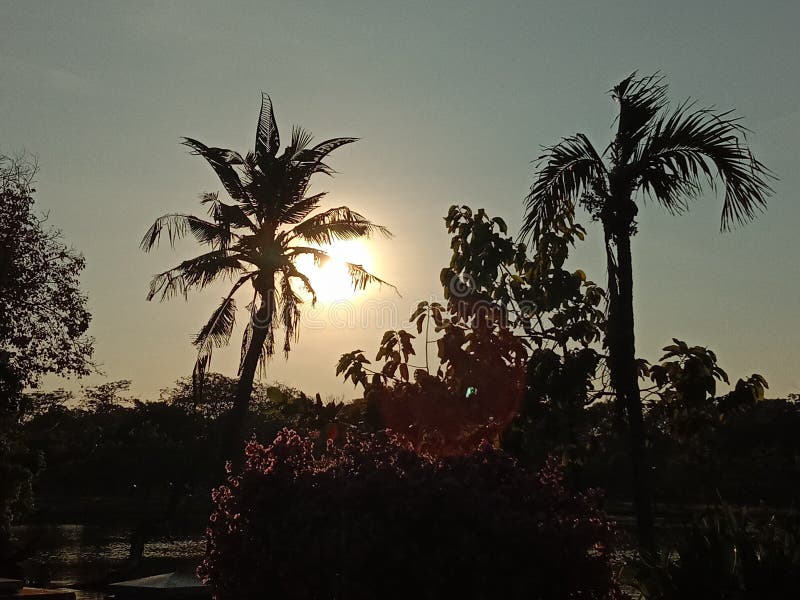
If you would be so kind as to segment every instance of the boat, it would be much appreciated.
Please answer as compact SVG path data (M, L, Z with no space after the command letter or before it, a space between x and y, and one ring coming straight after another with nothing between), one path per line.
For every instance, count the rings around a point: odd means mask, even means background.
M109 584L109 596L118 600L136 600L186 598L211 598L211 592L209 586L203 584L197 576L192 573L171 572L132 580Z

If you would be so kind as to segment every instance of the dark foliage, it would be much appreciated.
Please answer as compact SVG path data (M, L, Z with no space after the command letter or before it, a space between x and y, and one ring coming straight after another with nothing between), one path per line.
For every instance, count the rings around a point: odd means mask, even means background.
M130 381L117 381L85 389L76 397L64 391L30 393L22 396L29 415L22 424L21 440L30 452L44 460L44 469L34 488L47 504L59 499L99 497L157 501L166 498L176 486L203 499L219 480L208 465L219 462L219 449L225 435L227 414L235 392L236 380L211 372L208 379L210 394L199 400L194 396L190 377L179 380L174 387L163 391L160 401L143 402L126 396ZM300 391L278 384L270 386L259 384L255 388L254 407L248 425L257 435L272 438L284 427L290 426L302 431L327 431L333 427L344 431L361 416L358 408L307 396Z
M208 530L208 550L198 573L210 582L217 600L244 599L271 596L286 598L503 598L592 599L620 597L607 551L613 540L613 529L591 495L573 495L565 489L558 471L548 468L537 474L527 472L506 455L485 445L470 455L437 460L414 452L410 446L388 433L354 436L338 444L320 445L319 441L284 429L270 446L250 443L244 470L214 492L215 509Z
M399 432L418 449L441 455L474 451L481 439L507 444L518 454L530 453L531 444L548 448L537 456L542 460L550 453L572 453L575 442L570 436L586 406L603 396L593 388L602 357L593 346L600 337L606 319L600 306L605 293L580 270L570 271L563 267L571 248L583 235L583 229L565 216L554 231L540 239L531 257L525 245L513 242L502 219L465 206L452 206L444 220L451 237L452 260L440 273L444 302L421 302L409 318L416 327L416 334L403 330L385 332L375 359L384 363L376 371L360 349L341 356L336 372L364 387L368 421L376 430L386 427ZM417 354L413 341L424 333L424 366L410 363ZM527 434L548 420L547 432L554 435L532 437ZM437 366L431 368L428 348L435 347Z
M90 372L93 341L86 334L90 320L85 297L79 289L79 276L84 267L83 257L63 244L60 232L47 226L45 216L39 217L33 212L34 198L33 178L36 172L36 163L24 157L12 158L0 154L0 563L9 556L9 529L13 521L32 507L31 483L40 466L39 457L27 447L19 430L22 391L25 387L36 386L45 374L82 375Z
M45 217L35 216L32 180L36 170L35 165L22 159L13 159L0 155L0 362L4 365L1 373L3 397L0 401L9 402L7 394L15 384L4 381L12 375L18 386L35 386L44 374L83 375L91 370L92 340L86 334L90 320L85 297L79 289L79 276L85 265L83 257L65 245L58 230L47 227Z
M796 517L758 516L724 506L710 511L690 527L679 533L674 543L666 548L660 559L633 562L633 571L638 587L646 600L754 600L758 599L785 600L796 598L800 584L800 525Z
M40 508L58 510L60 501L81 502L90 497L160 501L170 493L170 484L185 484L195 497L204 498L217 480L207 466L216 462L225 430L225 417L237 380L209 373L208 380L219 402L208 395L199 403L193 395L190 377L180 380L156 402L125 401L124 390L109 404L93 404L102 391L91 387L75 398L64 392L38 392L22 396L28 415L17 434L5 447L16 468L42 470L34 486ZM729 400L727 395L709 399L698 413L652 407L647 419L652 435L653 481L657 500L672 503L708 503L721 496L730 502L753 505L793 506L798 494L800 443L796 434L800 427L800 403L784 400L760 400L724 417L717 407ZM541 468L549 452L562 460L570 486L603 488L614 503L629 500L625 441L614 428L615 412L611 403L597 402L575 413L575 419L567 422L564 412L530 414L524 423L514 423L500 438L505 449L531 468ZM340 437L344 432L374 430L384 417L374 414L375 405L363 400L347 404L322 401L283 386L256 386L249 429L262 439L272 439L284 426L305 432L318 432L323 439ZM418 403L423 425L443 424L439 429L456 441L446 447L430 442L426 447L444 454L474 449L482 437L490 440L496 431L472 427L494 409L478 397L457 398L433 383L418 388L409 386L402 393L419 392L419 396L408 400ZM388 399L396 411L408 406L399 394ZM15 488L24 493L29 487L13 488L9 470L4 491L11 494ZM677 430L698 432L686 438L672 434ZM403 435L420 448L419 440L407 432ZM516 436L524 434L523 447ZM448 394L444 400L433 392Z

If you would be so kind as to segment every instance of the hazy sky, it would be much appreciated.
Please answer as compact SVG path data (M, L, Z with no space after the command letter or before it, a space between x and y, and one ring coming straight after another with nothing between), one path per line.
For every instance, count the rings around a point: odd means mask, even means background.
M395 240L375 243L373 268L400 287L402 300L385 291L360 297L352 309L319 307L288 362L274 358L267 376L315 393L354 395L333 376L339 354L359 347L374 353L382 330L401 326L418 300L439 297L438 274L450 257L442 217L453 202L484 208L517 226L539 147L580 130L604 148L615 109L605 91L635 69L666 74L675 101L691 96L720 108L736 107L750 129L753 152L780 176L768 212L751 225L728 234L719 233L720 200L710 191L687 216L672 218L653 205L642 211L634 256L638 354L653 360L672 336L713 348L733 379L758 371L768 378L773 396L800 390L798 314L800 291L797 247L800 115L799 40L800 5L796 0L776 1L438 2L101 2L0 0L0 151L29 150L40 157L37 204L88 259L83 282L91 306L97 357L109 379L133 379L138 394L149 397L191 370L195 355L188 341L220 299L222 288L163 304L144 301L149 277L192 253L192 244L143 255L137 244L154 218L166 212L198 211L197 194L220 187L207 165L178 144L181 135L244 151L252 146L261 90L270 92L285 137L293 123L303 124L319 138L350 134L363 140L336 152L330 162L341 174L317 181L317 189L330 190L330 205L347 204L393 229ZM598 282L605 280L599 232L594 233L571 261ZM229 352L216 353L214 369L235 376L240 345L237 339Z

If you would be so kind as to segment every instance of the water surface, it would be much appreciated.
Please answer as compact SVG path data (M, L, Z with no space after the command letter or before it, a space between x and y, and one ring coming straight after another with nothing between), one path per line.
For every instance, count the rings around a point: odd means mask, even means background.
M23 564L27 577L45 577L53 587L87 587L95 589L77 590L78 600L98 600L103 597L102 583L128 566L129 539L128 530L102 525L59 524L55 525L25 525L14 527L13 534L20 544L30 545L29 557ZM166 535L151 540L145 547L142 563L130 573L130 578L179 570L184 571L193 571L203 554L205 544L201 531L173 531Z

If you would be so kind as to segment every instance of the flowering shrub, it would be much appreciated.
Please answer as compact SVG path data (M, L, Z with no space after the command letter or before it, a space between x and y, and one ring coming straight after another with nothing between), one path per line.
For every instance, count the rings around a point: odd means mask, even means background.
M504 453L484 444L474 454L436 459L416 453L407 443L388 433L353 436L320 450L319 442L284 429L269 447L251 441L246 450L245 469L212 493L215 506L207 532L207 552L197 574L210 584L217 600L246 600L251 598L320 599L526 598L590 600L620 598L607 550L613 540L613 530L591 495L574 495L564 488L559 471L549 467L536 474L525 471Z

